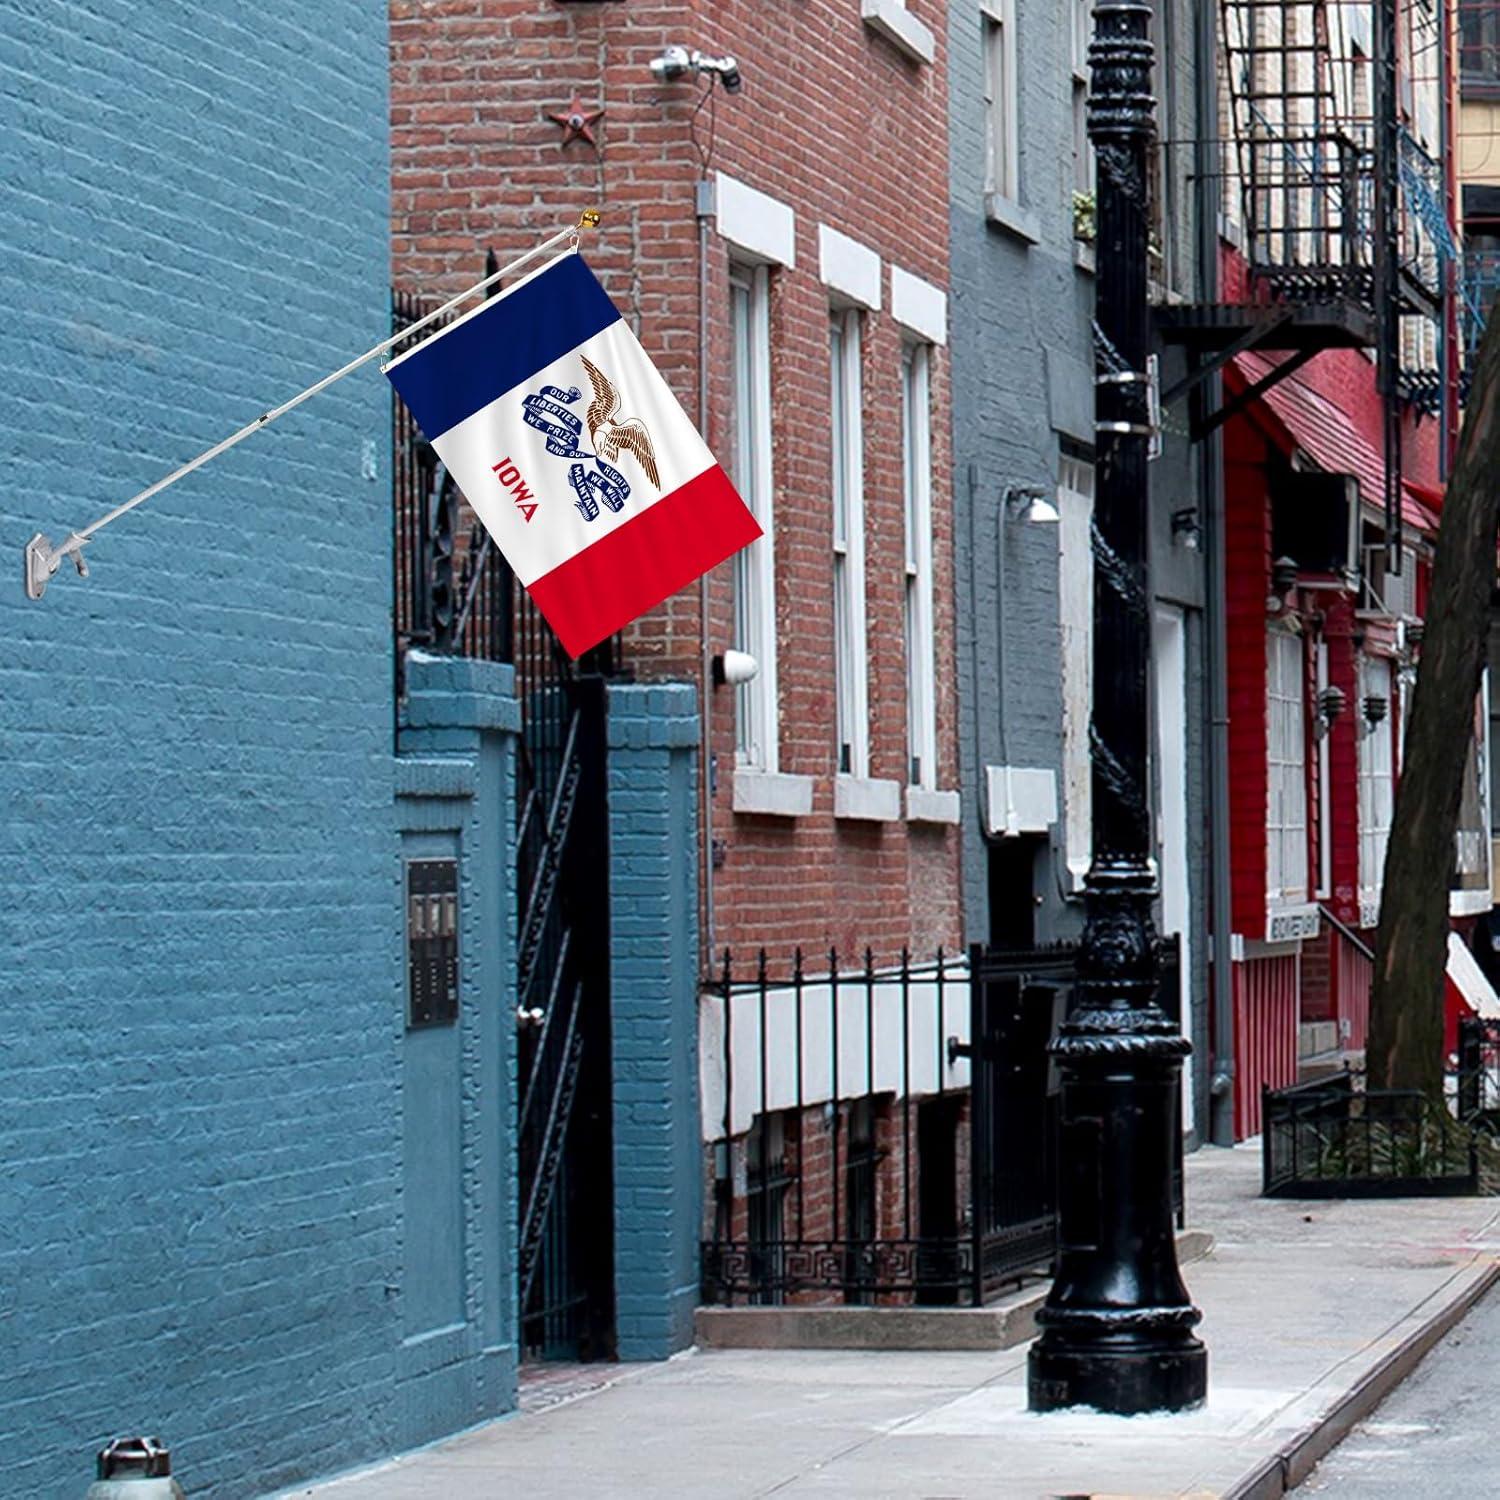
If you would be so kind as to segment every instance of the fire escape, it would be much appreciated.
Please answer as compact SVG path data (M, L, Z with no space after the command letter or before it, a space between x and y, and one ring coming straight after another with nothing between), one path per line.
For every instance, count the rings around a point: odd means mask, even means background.
M1221 228L1238 253L1227 258L1220 300L1157 308L1163 342L1185 348L1188 374L1163 395L1166 403L1197 392L1192 432L1198 439L1225 423L1324 350L1355 347L1372 351L1383 412L1384 494L1364 498L1383 507L1388 558L1400 570L1403 407L1435 415L1441 405L1445 284L1457 252L1443 208L1442 178L1435 151L1440 123L1419 81L1424 70L1436 81L1441 67L1437 21L1418 0L1219 0L1221 185ZM1245 354L1259 355L1253 379L1215 411L1204 411L1200 394L1207 377Z

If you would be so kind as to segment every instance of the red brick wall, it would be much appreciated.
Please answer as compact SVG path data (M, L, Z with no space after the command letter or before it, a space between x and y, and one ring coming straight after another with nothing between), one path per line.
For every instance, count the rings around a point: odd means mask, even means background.
M945 8L933 0L910 0L909 9L935 31L939 53L933 66L915 67L866 29L848 0L811 0L793 7L749 0L566 6L553 0L391 0L393 281L421 294L451 293L476 279L488 246L504 261L593 205L605 215L583 249L690 414L698 410L698 255L693 183L704 174L690 130L698 95L692 84L658 85L647 64L670 41L739 57L744 91L717 94L697 118L697 138L718 169L790 204L797 213L796 267L773 274L772 357L781 770L815 777L814 812L804 819L752 818L732 814L733 702L725 689L711 703L718 784L713 821L726 858L715 876L718 947L874 948L879 962L908 942L919 955L959 940L958 830L944 826L834 821L830 457L822 414L828 401L827 289L818 281L818 224L850 234L882 256L886 310L891 265L948 286ZM886 311L867 315L863 350L870 775L905 782L904 535L900 417L900 332ZM940 787L956 788L949 377L945 349L932 358L934 576ZM627 632L627 656L640 677L698 678L702 633L697 588L686 589ZM724 242L709 236L709 445L729 461L728 254ZM711 576L708 635L715 652L733 639L729 564ZM596 150L549 121L577 93L590 110L604 106Z

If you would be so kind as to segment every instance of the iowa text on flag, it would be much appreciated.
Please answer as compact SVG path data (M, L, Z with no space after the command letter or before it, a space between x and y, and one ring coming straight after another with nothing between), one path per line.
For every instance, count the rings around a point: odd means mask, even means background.
M445 465L568 651L576 657L760 535L760 528L582 257L570 252L389 364L387 374Z

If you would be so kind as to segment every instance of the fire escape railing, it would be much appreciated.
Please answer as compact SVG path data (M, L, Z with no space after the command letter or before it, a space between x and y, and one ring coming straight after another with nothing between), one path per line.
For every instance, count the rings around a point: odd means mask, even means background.
M1384 501L1387 546L1393 559L1400 553L1402 449L1405 413L1433 414L1443 409L1446 371L1457 367L1445 340L1445 304L1459 253L1448 216L1443 166L1417 135L1431 103L1414 76L1415 59L1397 46L1397 32L1407 21L1397 0L1219 0L1229 141L1240 192L1249 301L1268 310L1261 329L1246 333L1247 344L1296 351L1277 369L1288 375L1322 348L1357 343L1373 350L1384 409L1382 445L1386 475Z

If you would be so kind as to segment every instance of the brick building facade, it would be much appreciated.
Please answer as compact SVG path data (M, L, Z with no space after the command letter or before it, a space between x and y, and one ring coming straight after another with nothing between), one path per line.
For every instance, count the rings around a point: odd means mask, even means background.
M757 512L769 535L707 582L707 654L739 646L756 656L761 674L750 686L709 689L712 929L706 949L872 947L884 959L959 939L947 324L947 88L943 6L913 0L892 23L864 23L858 5L832 0L792 8L751 3L620 5L501 0L463 6L392 3L393 278L427 296L473 283L489 247L504 261L592 205L604 218L581 247ZM702 681L705 642L699 590L686 589L626 632L626 660L640 678ZM671 44L737 58L744 85L733 93L706 75L661 82L649 66ZM908 533L908 505L930 517L920 547ZM835 338L842 344L842 399L830 389ZM836 484L850 535L834 539ZM843 654L836 648L836 595L847 621ZM566 125L575 105L593 141Z

